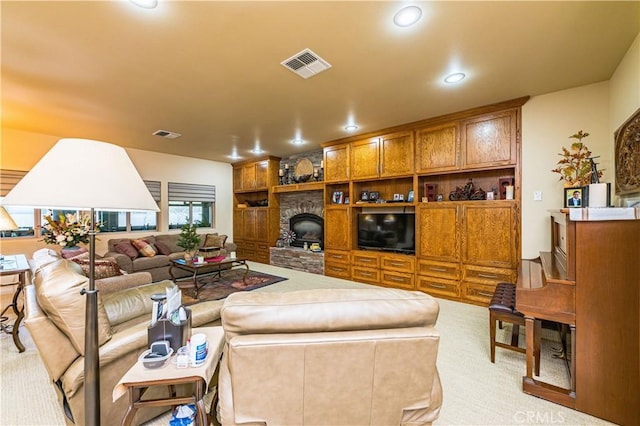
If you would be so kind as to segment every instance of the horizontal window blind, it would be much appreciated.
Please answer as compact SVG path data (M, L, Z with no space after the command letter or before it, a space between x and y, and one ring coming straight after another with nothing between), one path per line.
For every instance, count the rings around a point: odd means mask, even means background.
M159 181L152 181L144 180L144 182L156 203L160 203L161 199L161 182Z
M196 202L215 202L215 186L211 185L191 184L168 182L168 197L169 201Z
M0 196L5 197L16 185L27 173L26 171L6 170L0 170Z

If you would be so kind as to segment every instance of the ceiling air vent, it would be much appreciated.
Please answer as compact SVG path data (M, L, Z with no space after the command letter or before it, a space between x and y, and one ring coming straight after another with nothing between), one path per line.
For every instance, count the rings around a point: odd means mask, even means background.
M169 139L175 139L182 136L183 135L179 133L162 130L158 130L153 133L153 135L154 135L162 137Z
M330 68L332 66L327 62L309 49L306 49L280 63L295 73L306 79Z

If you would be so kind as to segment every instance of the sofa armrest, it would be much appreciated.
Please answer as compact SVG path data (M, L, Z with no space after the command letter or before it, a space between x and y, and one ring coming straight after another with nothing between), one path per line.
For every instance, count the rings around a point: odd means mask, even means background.
M96 280L95 285L97 290L104 294L110 293L151 283L152 281L152 277L150 273L146 272L138 272L129 274L110 277Z
M102 257L111 257L115 259L118 264L120 268L128 273L133 273L133 260L128 256L124 254L112 251L107 251Z
M64 333L51 321L38 304L36 294L36 290L34 285L29 285L24 288L24 298L26 316L25 319L25 325L35 344L49 375L53 382L57 381L74 361L80 356Z

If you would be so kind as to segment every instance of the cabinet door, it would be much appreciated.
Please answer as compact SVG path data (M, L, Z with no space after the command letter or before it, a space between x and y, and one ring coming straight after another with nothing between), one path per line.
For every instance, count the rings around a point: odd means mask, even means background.
M242 239L246 238L245 234L244 217L244 210L236 209L233 212L233 224L234 240L238 239Z
M349 210L345 208L331 208L325 210L325 216L324 220L325 226L325 235L324 244L327 249L350 250L350 241Z
M324 148L324 178L325 182L345 181L349 179L349 158L350 153L348 144L343 144Z
M239 191L243 189L242 186L242 173L243 169L242 166L234 166L233 171L233 187L234 191Z
M244 228L244 235L245 239L250 240L256 240L257 237L256 232L256 214L257 210L254 208L248 208L244 210L243 220Z
M517 136L517 110L509 110L503 112L481 116L462 122L461 144L463 164L462 169L472 169L504 165L515 165L517 158L516 148Z
M386 177L412 174L414 171L414 157L413 153L414 149L413 132L405 132L384 136L380 140L380 177Z
M457 170L460 168L459 153L459 127L457 123L453 123L445 125L420 129L416 133L416 173L425 173Z
M268 241L269 237L269 210L265 209L256 209L255 212L256 240L263 241Z
M459 262L460 258L460 231L459 208L453 204L430 203L420 207L419 215L420 219L420 241L419 252L420 258L450 262Z
M268 189L268 175L269 161L260 161L255 166L255 187L258 189Z
M379 142L378 138L374 138L351 143L351 178L354 179L377 178L379 174Z
M483 266L513 268L517 267L517 224L514 203L494 201L481 205L463 205L464 231L462 258L463 262Z
M251 163L243 166L242 177L242 189L246 190L247 189L252 189L256 187L256 163Z

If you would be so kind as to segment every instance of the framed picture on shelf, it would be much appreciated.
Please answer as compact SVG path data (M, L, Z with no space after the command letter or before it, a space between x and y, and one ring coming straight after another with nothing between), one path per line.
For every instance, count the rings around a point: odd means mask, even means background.
M332 197L332 203L337 204L342 204L343 202L343 192L339 191L334 191Z
M588 205L588 187L571 187L569 188L564 188L564 208L580 208Z
M347 196L344 196L344 204L350 204L350 198L347 194Z
M433 183L424 183L424 197L427 197L428 202L431 202L436 201L437 197L437 184Z
M360 200L363 201L369 201L369 191L361 191L360 196Z
M379 198L379 192L377 191L370 191L368 197L369 197L369 201L377 201Z
M412 190L408 191L407 202L413 202L414 200L414 191Z

